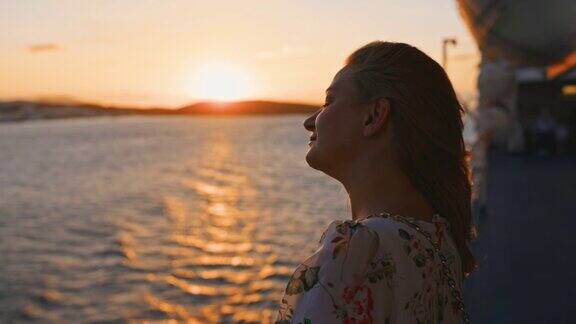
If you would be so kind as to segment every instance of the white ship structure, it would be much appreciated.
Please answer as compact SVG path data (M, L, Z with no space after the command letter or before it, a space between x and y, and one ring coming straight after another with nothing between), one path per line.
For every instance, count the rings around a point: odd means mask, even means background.
M524 150L530 139L530 131L539 123L539 119L553 117L555 125L562 125L574 140L576 132L576 0L458 0L458 6L461 14L476 42L481 53L481 60L478 81L478 103L476 109L477 114L487 116L503 114L506 118L504 144L510 152Z

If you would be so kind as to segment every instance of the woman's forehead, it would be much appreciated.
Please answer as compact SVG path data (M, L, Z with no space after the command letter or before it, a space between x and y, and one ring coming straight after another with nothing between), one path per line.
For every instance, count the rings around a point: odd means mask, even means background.
M344 68L339 71L335 75L331 84L327 89L326 92L330 92L337 93L347 92L350 88L350 83L351 75L349 70L345 68Z

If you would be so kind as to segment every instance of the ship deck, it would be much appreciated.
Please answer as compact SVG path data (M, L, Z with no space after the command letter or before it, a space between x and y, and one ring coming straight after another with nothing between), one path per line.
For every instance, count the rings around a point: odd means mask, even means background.
M576 234L576 155L544 156L509 155L494 150L490 152L488 179L489 191L487 199L489 211L485 217L474 216L478 224L479 236L472 246L481 264L479 270L465 281L465 300L473 323L572 323L576 315Z

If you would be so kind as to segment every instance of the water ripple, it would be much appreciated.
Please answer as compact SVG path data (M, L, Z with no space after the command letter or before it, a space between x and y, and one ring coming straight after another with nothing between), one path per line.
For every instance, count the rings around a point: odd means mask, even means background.
M2 200L0 208L0 322L113 322L262 323L271 323L285 285L295 265L314 249L324 225L346 213L345 199L338 195L339 187L307 167L303 161L308 135L301 130L301 117L193 118L133 117L44 121L15 125L0 125L0 153Z

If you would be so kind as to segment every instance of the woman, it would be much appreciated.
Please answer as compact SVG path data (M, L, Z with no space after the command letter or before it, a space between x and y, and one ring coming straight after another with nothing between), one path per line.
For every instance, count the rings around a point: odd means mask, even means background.
M468 245L471 231L471 186L467 152L462 137L462 108L444 71L436 62L419 50L407 44L376 41L362 47L349 56L344 66L336 75L327 91L326 101L320 110L304 121L304 126L311 134L306 162L312 167L341 182L349 195L352 220L334 220L322 234L317 251L298 266L287 285L277 317L277 323L457 323L467 320L461 295L463 275L473 271L476 264Z

